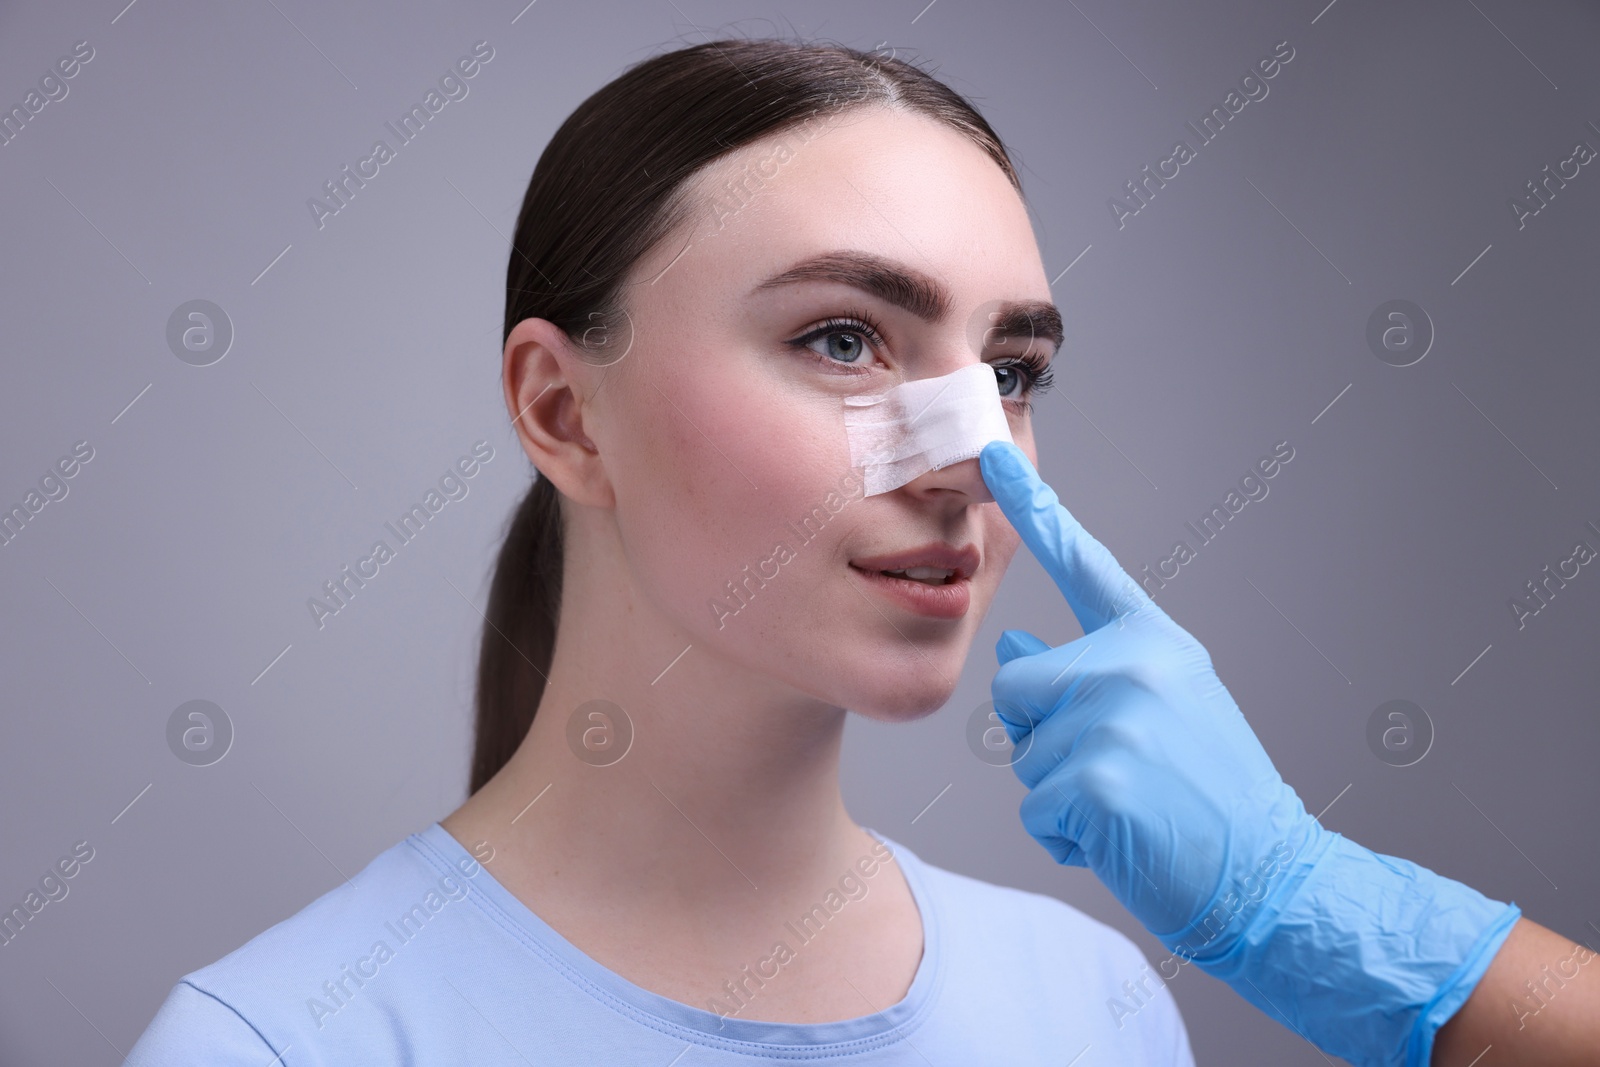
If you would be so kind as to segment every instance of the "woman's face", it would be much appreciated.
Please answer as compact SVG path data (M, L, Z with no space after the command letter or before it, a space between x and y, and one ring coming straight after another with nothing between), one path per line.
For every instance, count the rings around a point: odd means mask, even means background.
M585 406L583 418L615 495L614 519L634 593L687 630L696 655L712 655L819 699L880 719L902 719L929 713L946 702L1019 539L985 488L976 458L930 472L891 492L863 498L860 469L852 469L843 418L844 397L883 391L903 381L947 374L981 359L1006 368L998 380L1014 440L1035 458L1022 354L1049 360L1059 340L1059 320L1048 307L1029 327L1036 335L1004 338L988 329L1001 302L1050 304L1050 293L1024 204L995 162L963 135L921 116L872 107L773 137L719 160L692 183L703 208L688 231L665 240L631 275L623 296L632 324L631 346ZM974 565L966 610L953 618L920 611L851 563L932 545L966 551ZM877 284L796 268L821 258L877 278Z

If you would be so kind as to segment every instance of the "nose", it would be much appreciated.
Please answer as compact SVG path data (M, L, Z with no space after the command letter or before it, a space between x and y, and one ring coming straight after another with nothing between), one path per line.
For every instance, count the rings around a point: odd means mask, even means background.
M903 491L938 501L952 499L957 496L966 497L964 503L979 504L994 501L993 497L983 479L978 459L974 457L923 473L906 484Z

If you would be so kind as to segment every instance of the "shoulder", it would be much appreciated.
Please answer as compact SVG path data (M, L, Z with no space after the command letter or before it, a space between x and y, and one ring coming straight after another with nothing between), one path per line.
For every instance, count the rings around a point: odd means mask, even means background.
M181 977L126 1061L132 1067L147 1064L267 1062L309 1031L317 1031L359 991L359 974L370 976L454 900L461 900L479 869L475 862L448 856L415 833L379 854L355 876L215 962ZM190 1059L174 1052L185 1048Z
M232 1007L184 980L180 980L170 991L153 1019L128 1054L124 1067L169 1067L192 1064L230 1065L263 1064L281 1053Z
M290 972L297 976L320 975L311 992L321 981L321 970L306 971L322 960L333 963L332 977L337 977L342 965L369 953L377 940L415 934L451 901L461 899L477 868L457 870L450 859L422 842L421 835L412 835L382 852L354 876L216 962L184 977L185 982L230 1002L234 996L259 987L266 978Z

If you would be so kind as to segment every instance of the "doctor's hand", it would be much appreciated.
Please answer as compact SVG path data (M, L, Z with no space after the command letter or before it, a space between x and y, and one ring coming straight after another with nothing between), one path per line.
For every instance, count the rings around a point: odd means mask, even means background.
M1196 639L1171 619L1072 516L1015 444L992 441L979 456L983 478L1003 512L1056 584L1085 634L1056 648L1022 630L1005 630L996 647L1000 667L991 685L994 705L1015 747L1013 768L1029 791L1020 808L1025 829L1061 863L1088 867L1164 946L1229 984L1247 1000L1314 1043L1357 1064L1415 1067L1429 1062L1434 1033L1467 998L1521 911L1401 858L1379 855L1321 826L1281 777Z
M1091 868L1132 914L1169 949L1182 942L1197 959L1219 955L1241 935L1245 911L1289 873L1289 861L1321 842L1324 832L1280 775L1220 679L1204 646L1163 612L1102 545L1075 520L1016 447L991 443L979 457L985 480L1002 509L1068 602L1085 636L1054 648L1026 631L1005 630L996 648L1001 666L992 685L993 702L1015 748L1013 768L1030 792L1020 809L1025 829L1061 863Z

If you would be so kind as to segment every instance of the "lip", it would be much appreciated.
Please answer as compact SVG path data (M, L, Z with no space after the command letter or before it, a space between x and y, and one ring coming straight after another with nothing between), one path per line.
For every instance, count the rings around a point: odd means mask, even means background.
M898 553L850 561L850 566L861 574L866 583L909 611L936 618L955 619L964 616L969 609L971 576L978 568L981 558L976 546L953 547L940 542L935 542ZM918 566L931 566L955 571L946 583L938 585L882 574L881 570L901 570Z
M859 569L872 571L887 570L904 570L912 567L925 566L956 571L955 578L961 580L970 579L980 565L981 555L974 544L957 547L936 541L896 553L852 560L851 564Z

